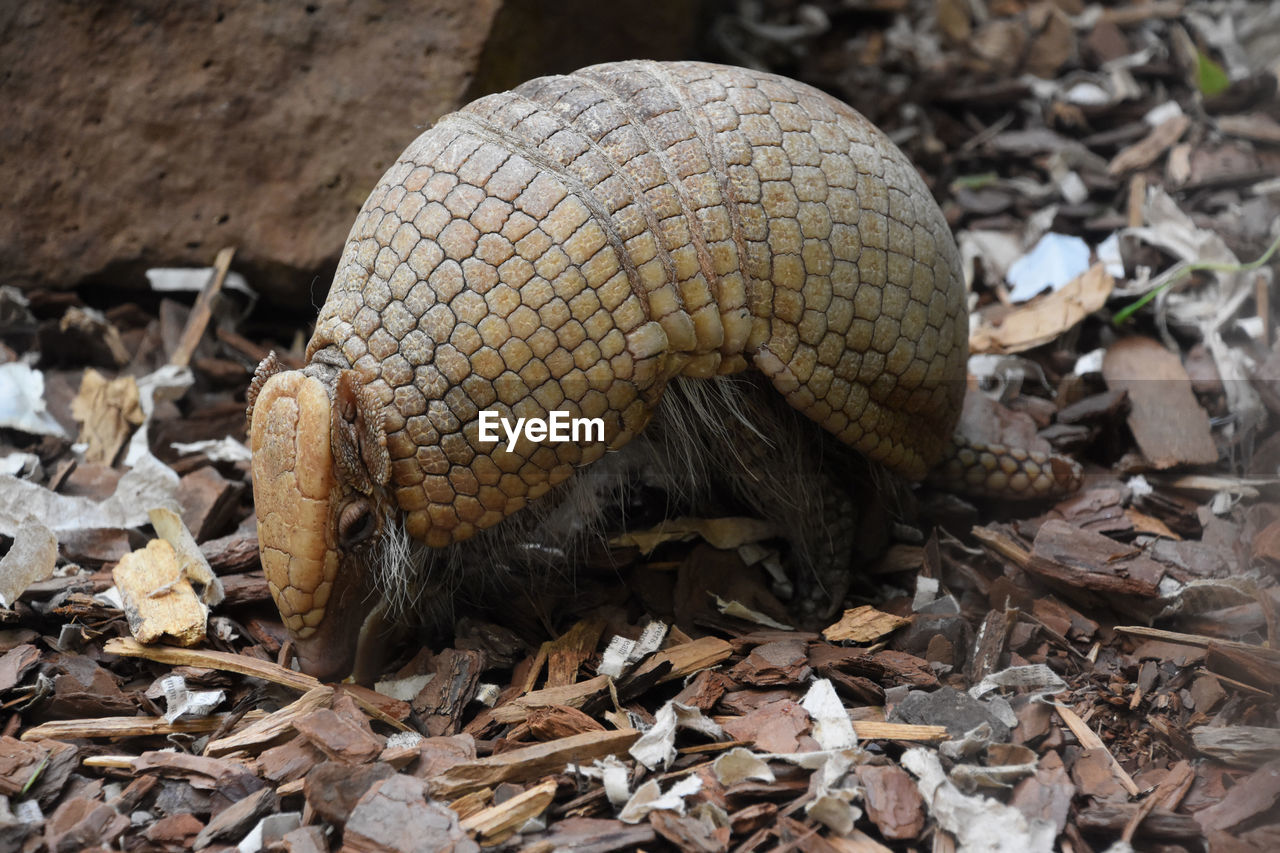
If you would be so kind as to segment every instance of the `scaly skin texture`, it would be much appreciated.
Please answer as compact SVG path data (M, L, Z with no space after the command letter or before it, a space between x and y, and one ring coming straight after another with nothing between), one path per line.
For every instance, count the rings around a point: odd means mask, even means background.
M365 505L375 509L374 543L392 523L429 547L449 546L496 524L643 430L673 376L707 378L756 370L794 407L849 446L909 479L919 479L947 453L964 391L968 327L959 257L945 220L915 169L885 136L852 109L816 89L775 75L701 63L625 62L537 80L470 104L421 135L386 174L357 217L307 353L306 382L264 368L255 382L254 458L332 440L328 508L303 518L290 504L304 498L303 455L254 464L263 559L281 613L301 643L330 629L326 603L351 562L341 529L324 535L307 526L323 515L333 527ZM605 421L604 441L589 443L484 442L478 435L481 409L509 418L545 418L552 410ZM1039 494L1045 478L1025 474L1027 460L981 453L959 475ZM331 399L333 429L316 425L311 436L265 437L291 427L281 403L305 389L309 404ZM1038 458L1055 482L1072 474ZM292 526L271 522L274 512L294 517ZM347 535L355 551L367 540Z

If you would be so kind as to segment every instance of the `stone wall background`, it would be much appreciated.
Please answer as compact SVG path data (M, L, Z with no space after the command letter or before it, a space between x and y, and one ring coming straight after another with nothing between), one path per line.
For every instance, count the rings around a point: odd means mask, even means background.
M0 126L0 283L24 287L145 287L144 270L156 266L206 266L222 246L236 246L235 266L269 301L305 311L322 300L338 253L359 207L381 173L423 128L466 101L532 77L595 62L634 57L679 58L691 56L700 4L678 0L612 2L503 0L317 0L307 2L122 0L110 3L53 1L0 6L0 101L11 111Z

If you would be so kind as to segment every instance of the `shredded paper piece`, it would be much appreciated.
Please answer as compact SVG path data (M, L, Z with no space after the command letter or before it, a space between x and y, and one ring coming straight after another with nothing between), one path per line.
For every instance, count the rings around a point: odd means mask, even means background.
M707 593L712 596L719 611L724 615L784 631L793 631L794 627L773 619L765 614L747 607L736 600L727 601L712 593Z
M14 542L0 562L0 608L10 608L29 586L52 576L56 563L58 548L58 542L52 531L34 517L28 517L14 536Z
M656 780L650 780L641 785L619 813L619 819L627 823L637 823L644 819L651 811L662 810L674 811L682 816L685 812L685 798L698 792L703 784L698 776L687 776L675 782L664 794Z
M813 720L812 732L814 738L824 750L844 750L857 745L857 738L848 715L831 682L823 677L814 681L801 702L802 706Z
M717 757L713 764L713 769L719 782L728 787L749 780L756 780L767 784L775 781L775 776L764 759L744 747L737 747Z
M941 827L955 836L961 853L966 851L992 853L1051 853L1057 829L1052 822L1038 818L1029 821L1020 810L984 796L965 795L948 779L936 754L925 748L916 747L908 750L902 756L901 764L918 778L917 785L931 813Z
M205 717L216 707L224 701L224 692L220 690L196 691L189 690L183 677L179 675L171 675L163 678L160 685L165 697L167 710L163 717L168 723L172 723L183 717Z
M660 648L669 630L669 625L659 620L653 620L648 623L643 630L639 639L634 641L616 634L608 644L597 669L598 673L618 679L628 667Z
M252 461L252 454L248 447L242 443L230 437L214 440L207 440L187 443L181 442L171 442L170 447L181 455L204 454L210 461L231 463Z
M699 709L682 705L669 699L656 714L654 724L630 747L629 754L652 771L660 766L667 767L677 757L674 743L676 731L681 728L692 729L717 740L726 739L721 727L703 714Z
M33 434L67 437L65 430L48 412L44 396L44 377L42 373L21 362L0 363L0 427L12 429Z
M968 690L969 695L978 700L988 693L999 688L1012 688L1022 691L1028 691L1037 696L1057 694L1068 688L1067 683L1045 664L1010 667L987 676Z

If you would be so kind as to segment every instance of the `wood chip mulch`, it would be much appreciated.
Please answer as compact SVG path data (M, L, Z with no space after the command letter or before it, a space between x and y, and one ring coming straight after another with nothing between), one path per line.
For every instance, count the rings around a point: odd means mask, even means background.
M973 385L998 392L999 403L976 398L967 419L1070 452L1087 465L1084 490L1051 506L974 505L924 488L839 617L815 632L791 629L770 570L778 556L750 519L698 523L618 544L602 572L585 571L577 604L558 611L462 620L450 639L402 652L377 688L322 683L291 668L291 649L260 572L244 428L244 392L254 365L273 347L296 365L306 333L249 313L230 250L217 257L197 293L0 291L0 388L0 504L0 852L96 850L767 850L1266 851L1280 849L1280 353L1274 268L1280 100L1261 74L1249 75L1189 4L1156 2L1067 14L1064 4L1003 5L984 20L968 18L971 3L938 3L944 58L928 66L901 3L866 4L895 29L843 38L841 4L744 6L712 27L721 51L815 81L855 102L873 69L889 68L880 120L938 185L961 247L976 248ZM1016 280L1044 239L1067 248L1071 237L1086 243L1083 268L1041 295L1018 296ZM1236 4L1236 32L1247 33L1253 4ZM1158 298L1123 316L1141 295L1169 282ZM1101 247L1116 234L1114 261Z

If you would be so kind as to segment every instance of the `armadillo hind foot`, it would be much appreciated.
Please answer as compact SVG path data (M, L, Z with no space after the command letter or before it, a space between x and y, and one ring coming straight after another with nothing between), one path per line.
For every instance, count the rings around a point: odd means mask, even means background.
M251 389L255 496L264 571L307 670L328 675L352 665L354 638L388 595L438 589L434 577L471 570L457 557L425 552L412 543L447 550L509 525L551 494L643 435L672 382L749 374L831 438L900 476L917 481L946 454L965 389L967 318L959 255L944 217L915 169L889 139L848 106L812 87L767 73L707 64L635 61L594 66L569 75L541 78L446 115L410 145L373 190L353 226L300 372L265 363ZM569 441L495 439L483 429L483 419L548 419L552 412L599 422L599 432ZM1002 457L976 452L986 485L1021 480ZM1037 489L1045 466L1032 459L1026 481Z

